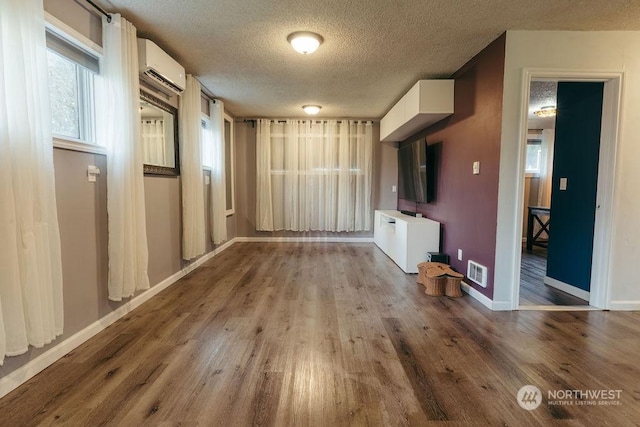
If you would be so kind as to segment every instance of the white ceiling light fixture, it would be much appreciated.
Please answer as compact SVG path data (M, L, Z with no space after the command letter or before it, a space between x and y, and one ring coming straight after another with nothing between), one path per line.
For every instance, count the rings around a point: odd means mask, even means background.
M305 105L301 108L305 111L304 112L310 115L317 115L320 111L322 107L318 105Z
M287 38L288 41L296 51L300 53L305 55L310 54L317 50L320 45L324 40L319 34L311 32L302 31L296 32L290 34Z
M544 117L552 117L556 115L557 111L556 106L551 105L553 106L546 106L539 108L541 109L533 112L535 113L532 113L538 117L546 118Z

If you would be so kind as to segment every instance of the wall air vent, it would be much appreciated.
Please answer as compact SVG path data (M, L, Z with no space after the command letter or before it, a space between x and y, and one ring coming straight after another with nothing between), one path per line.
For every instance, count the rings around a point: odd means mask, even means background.
M468 265L467 276L470 280L479 285L486 288L487 284L487 274L488 270L487 267L481 265L476 262L469 260Z
M168 88L177 94L181 94L183 91L183 89L167 79L153 69L150 69L143 73L149 77L155 80L155 81Z

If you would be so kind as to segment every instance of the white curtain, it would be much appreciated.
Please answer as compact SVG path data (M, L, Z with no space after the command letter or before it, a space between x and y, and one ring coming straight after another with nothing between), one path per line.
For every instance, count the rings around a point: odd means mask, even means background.
M272 199L271 170L271 120L262 119L257 121L256 142L256 172L257 176L256 189L256 230L274 230L274 225Z
M0 281L0 366L5 357L25 353L30 345L40 348L63 333L63 298L60 241L56 206L47 65L42 0L0 0Z
M544 129L542 132L540 171L539 177L540 177L538 197L538 206L544 206L549 207L551 202L551 198L553 163L554 142L555 136L555 129Z
M139 85L136 28L118 14L113 14L111 23L103 19L103 60L97 106L98 141L107 147L107 201L108 215L109 299L116 301L131 297L137 290L149 289L148 268L148 251L146 227L143 168L143 150L140 138Z
M211 165L210 208L211 232L211 238L214 244L218 244L227 241L226 211L225 148L224 103L219 100L214 101L210 101L211 121L212 143L211 158L207 163Z
M182 193L183 233L182 245L183 249L183 258L188 260L204 254L206 241L204 201L204 190L202 166L201 115L201 84L191 75L187 75L186 88L180 99L180 123L179 127L180 137L179 141L181 170Z
M156 119L149 120L143 119L141 123L141 128L142 142L144 149L144 163L155 165L165 165L165 159L166 155L165 150L165 130L164 121Z
M256 219L257 229L263 231L282 230L305 231L353 231L370 230L372 221L371 192L373 147L371 122L349 121L306 121L288 120L284 122L260 120L258 124L257 141L257 206Z

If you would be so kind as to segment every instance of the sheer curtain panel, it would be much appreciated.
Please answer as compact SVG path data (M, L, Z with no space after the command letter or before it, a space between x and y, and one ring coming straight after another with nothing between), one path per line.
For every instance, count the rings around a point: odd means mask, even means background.
M201 115L201 84L191 75L187 75L186 88L180 99L180 112L179 117L181 177L182 185L183 237L182 243L184 260L189 260L204 254L206 241L204 199L204 190L202 166Z
M224 105L222 101L217 100L214 102L210 100L211 122L211 126L213 149L208 164L212 165L211 176L210 201L211 239L215 245L227 241L226 212L225 149Z
M107 201L108 217L109 299L115 301L133 296L136 291L149 288L148 269L148 250L146 228L143 164L143 149L140 141L141 131L140 127L138 58L136 28L118 14L113 14L111 24L103 18L103 69L97 88L99 92L98 111L98 141L107 148Z
M356 121L299 121L295 120L273 121L262 120L258 122L257 141L257 229L263 231L283 230L302 231L355 231L370 230L372 221L371 192L372 170L372 123Z
M25 353L30 345L40 348L63 333L63 297L60 241L56 205L48 82L48 75L42 0L0 0L0 245L0 366L6 357Z
M163 120L145 120L143 119L141 123L141 132L142 144L144 148L144 163L156 165L166 165L165 161L166 157L165 152L165 138L166 132Z
M256 203L256 229L262 231L269 231L274 230L273 210L272 201L271 168L271 120L265 119L261 119L257 121L256 141L256 191L257 198Z

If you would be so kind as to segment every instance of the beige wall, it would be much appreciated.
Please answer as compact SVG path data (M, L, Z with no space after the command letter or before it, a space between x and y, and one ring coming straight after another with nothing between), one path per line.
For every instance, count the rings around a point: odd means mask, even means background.
M397 186L398 170L397 156L398 144L394 142L376 142L374 177L374 209L381 210L395 210L397 207L397 192L392 192L392 186ZM374 141L379 141L379 123L374 123Z
M235 136L236 142L235 161L236 177L235 181L236 197L237 236L242 237L300 236L314 237L319 236L334 236L369 237L373 236L373 231L348 233L316 232L291 232L287 231L273 232L257 232L255 225L256 191L256 127L252 121L242 122L235 122ZM392 193L392 186L397 184L397 149L394 143L379 142L379 123L374 123L373 129L374 151L373 194L372 193L374 209L396 209L396 193Z
M147 226L147 236L149 251L149 278L151 284L156 284L180 270L184 264L181 258L181 213L180 190L181 180L177 177L153 176L146 176L144 181L145 187L145 202Z
M93 10L89 4L82 1L77 2L72 0L43 0L45 11L49 13L58 19L64 22L97 44L102 46L102 21L101 17L89 11Z

